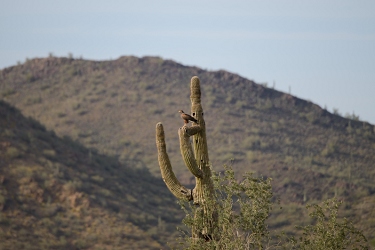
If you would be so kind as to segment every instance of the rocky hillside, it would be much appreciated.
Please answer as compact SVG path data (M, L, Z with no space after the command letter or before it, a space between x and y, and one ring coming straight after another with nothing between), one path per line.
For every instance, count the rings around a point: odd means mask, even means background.
M162 181L150 175L147 169L135 169L128 165L120 164L115 158L102 155L93 150L88 149L67 137L60 138L32 118L24 118L19 111L0 100L0 249L159 249L166 246L167 241L173 241L176 226L180 223L182 215L179 208Z

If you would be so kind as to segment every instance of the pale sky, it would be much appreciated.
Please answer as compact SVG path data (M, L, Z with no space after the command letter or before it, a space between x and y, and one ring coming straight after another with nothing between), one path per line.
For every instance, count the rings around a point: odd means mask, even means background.
M266 83L283 92L291 90L291 94L311 101L331 111L335 108L343 115L354 112L362 120L375 124L375 0L369 0L255 0L214 0L161 0L157 1L97 0L0 0L0 68L15 65L19 62L24 62L26 58L47 57L49 53L59 56L67 56L70 52L75 57L81 57L85 59L102 60L116 59L123 55L146 56L159 56L165 59L171 59L183 64L210 70L224 69L260 83Z

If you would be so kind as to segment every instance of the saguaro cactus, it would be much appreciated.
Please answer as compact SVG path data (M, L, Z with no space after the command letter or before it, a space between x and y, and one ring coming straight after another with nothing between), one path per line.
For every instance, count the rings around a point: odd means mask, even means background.
M203 238L207 240L211 239L212 234L215 226L215 203L213 197L214 192L209 161L206 136L205 124L201 102L200 80L195 75L191 80L191 115L198 121L189 127L186 123L178 131L181 153L186 166L195 177L196 184L193 190L186 188L179 182L174 173L168 156L166 151L166 147L163 126L160 122L156 124L156 141L158 152L158 159L162 177L167 186L174 196L183 200L191 201L200 208L196 210L195 216L201 216L202 220L202 224L197 228L192 229L193 238ZM194 151L190 142L190 136L193 136Z

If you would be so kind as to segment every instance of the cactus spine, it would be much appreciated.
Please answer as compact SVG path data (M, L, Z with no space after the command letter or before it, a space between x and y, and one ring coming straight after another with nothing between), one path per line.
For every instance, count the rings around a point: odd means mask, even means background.
M168 156L166 152L166 147L163 126L160 122L156 124L156 141L158 152L158 160L163 180L168 188L176 198L189 201L193 201L194 204L199 206L196 216L202 216L202 225L192 231L193 238L201 237L199 238L211 239L215 224L215 203L213 197L214 192L213 185L211 178L211 171L208 154L207 145L205 125L201 100L200 81L198 77L194 76L191 80L191 114L198 122L189 127L186 124L178 130L181 154L186 166L195 177L196 184L193 190L188 189L179 182L174 173ZM193 140L194 150L190 142L190 136L193 136Z

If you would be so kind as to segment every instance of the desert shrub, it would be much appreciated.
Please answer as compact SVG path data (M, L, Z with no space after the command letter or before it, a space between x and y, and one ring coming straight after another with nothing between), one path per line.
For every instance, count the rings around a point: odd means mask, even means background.
M164 110L155 106L152 107L151 106L148 110L148 113L152 115L156 115L161 114L165 111Z
M352 114L348 113L345 114L345 118L357 121L361 120L360 119L359 115L357 115L353 112Z
M5 226L9 226L11 222L12 221L8 218L7 217L5 214L6 213L0 213L0 225ZM1 233L0 236L2 236Z
M340 113L338 108L333 108L333 114L340 116L342 116L341 113Z
M82 182L78 180L73 180L75 181L70 181L66 182L63 186L63 190L69 194L72 194L81 188L82 184Z
M102 183L104 180L104 178L98 175L94 175L96 176L91 176L91 179L96 182L98 183Z
M210 240L202 238L199 239L190 237L188 232L183 230L181 231L183 235L181 243L188 249L252 249L254 248L261 249L269 247L271 239L266 220L269 216L272 205L271 200L272 196L271 179L257 178L251 172L244 175L242 181L236 181L234 171L229 167L225 167L225 172L222 174L214 173L213 178L215 190L215 198L208 207L215 207L216 212L212 212L213 216L209 220L216 225ZM202 208L185 203L180 203L186 214L183 222L187 229L200 229L208 220L201 215Z
M82 110L78 112L78 115L82 116L88 113L88 111L86 110Z
M6 149L6 153L5 154L8 158L13 159L20 157L21 157L22 153L15 147L9 147Z
M78 110L81 106L82 105L78 102L76 102L72 104L72 109L74 110Z
M1 92L1 96L4 97L6 97L12 95L16 93L16 90L12 89L5 89L5 90Z
M5 198L0 192L0 209L2 204L3 205L4 205L6 200L6 196Z
M249 162L254 163L258 161L259 161L260 157L260 154L262 154L258 151L250 151L252 150L246 152L246 158Z
M14 138L15 137L15 133L11 130L9 129L5 129L1 131L0 135L10 138Z
M41 86L40 89L43 90L44 90L48 89L52 86L48 84L45 84Z
M252 150L259 149L261 145L261 141L259 136L249 136L245 138L242 143L243 148L247 149L248 150Z
M42 151L43 155L50 159L55 159L56 155L56 151L52 149L46 149Z
M298 227L303 230L303 235L297 239L293 237L290 242L291 244L291 249L306 249L317 250L330 249L334 250L345 249L368 249L366 238L361 231L355 228L351 221L345 218L340 220L338 217L338 212L339 208L342 203L333 198L323 202L322 205L314 204L316 205L307 205L307 209L312 210L309 216L316 221L314 225L310 225L302 227Z
M332 140L331 140L329 141L328 141L325 148L321 151L321 155L327 157L334 155L336 152L337 154L338 148L336 144L336 141Z
M226 166L223 174L214 173L213 178L215 193L213 199L206 198L205 214L202 207L185 202L179 202L186 215L183 221L185 227L179 229L182 234L178 240L180 245L185 249L286 249L323 249L337 250L342 249L368 249L366 238L360 230L356 229L348 219L338 219L338 210L341 204L335 199L326 200L322 205L308 205L306 209L313 210L310 214L312 225L295 227L303 232L299 237L289 236L282 232L274 235L269 231L266 221L270 214L272 207L272 192L271 179L259 178L250 173L245 174L241 181L236 180L234 172L231 168ZM213 233L207 237L198 237L189 232L203 232L208 224L214 225ZM276 222L285 225L293 224L292 220L283 219Z
M64 112L57 112L57 117L60 118L67 116L66 115L66 113Z
M36 80L36 77L30 72L26 74L25 77L25 81L28 82L32 82Z
M37 104L42 102L42 98L40 97L30 97L26 99L26 104L28 105Z

